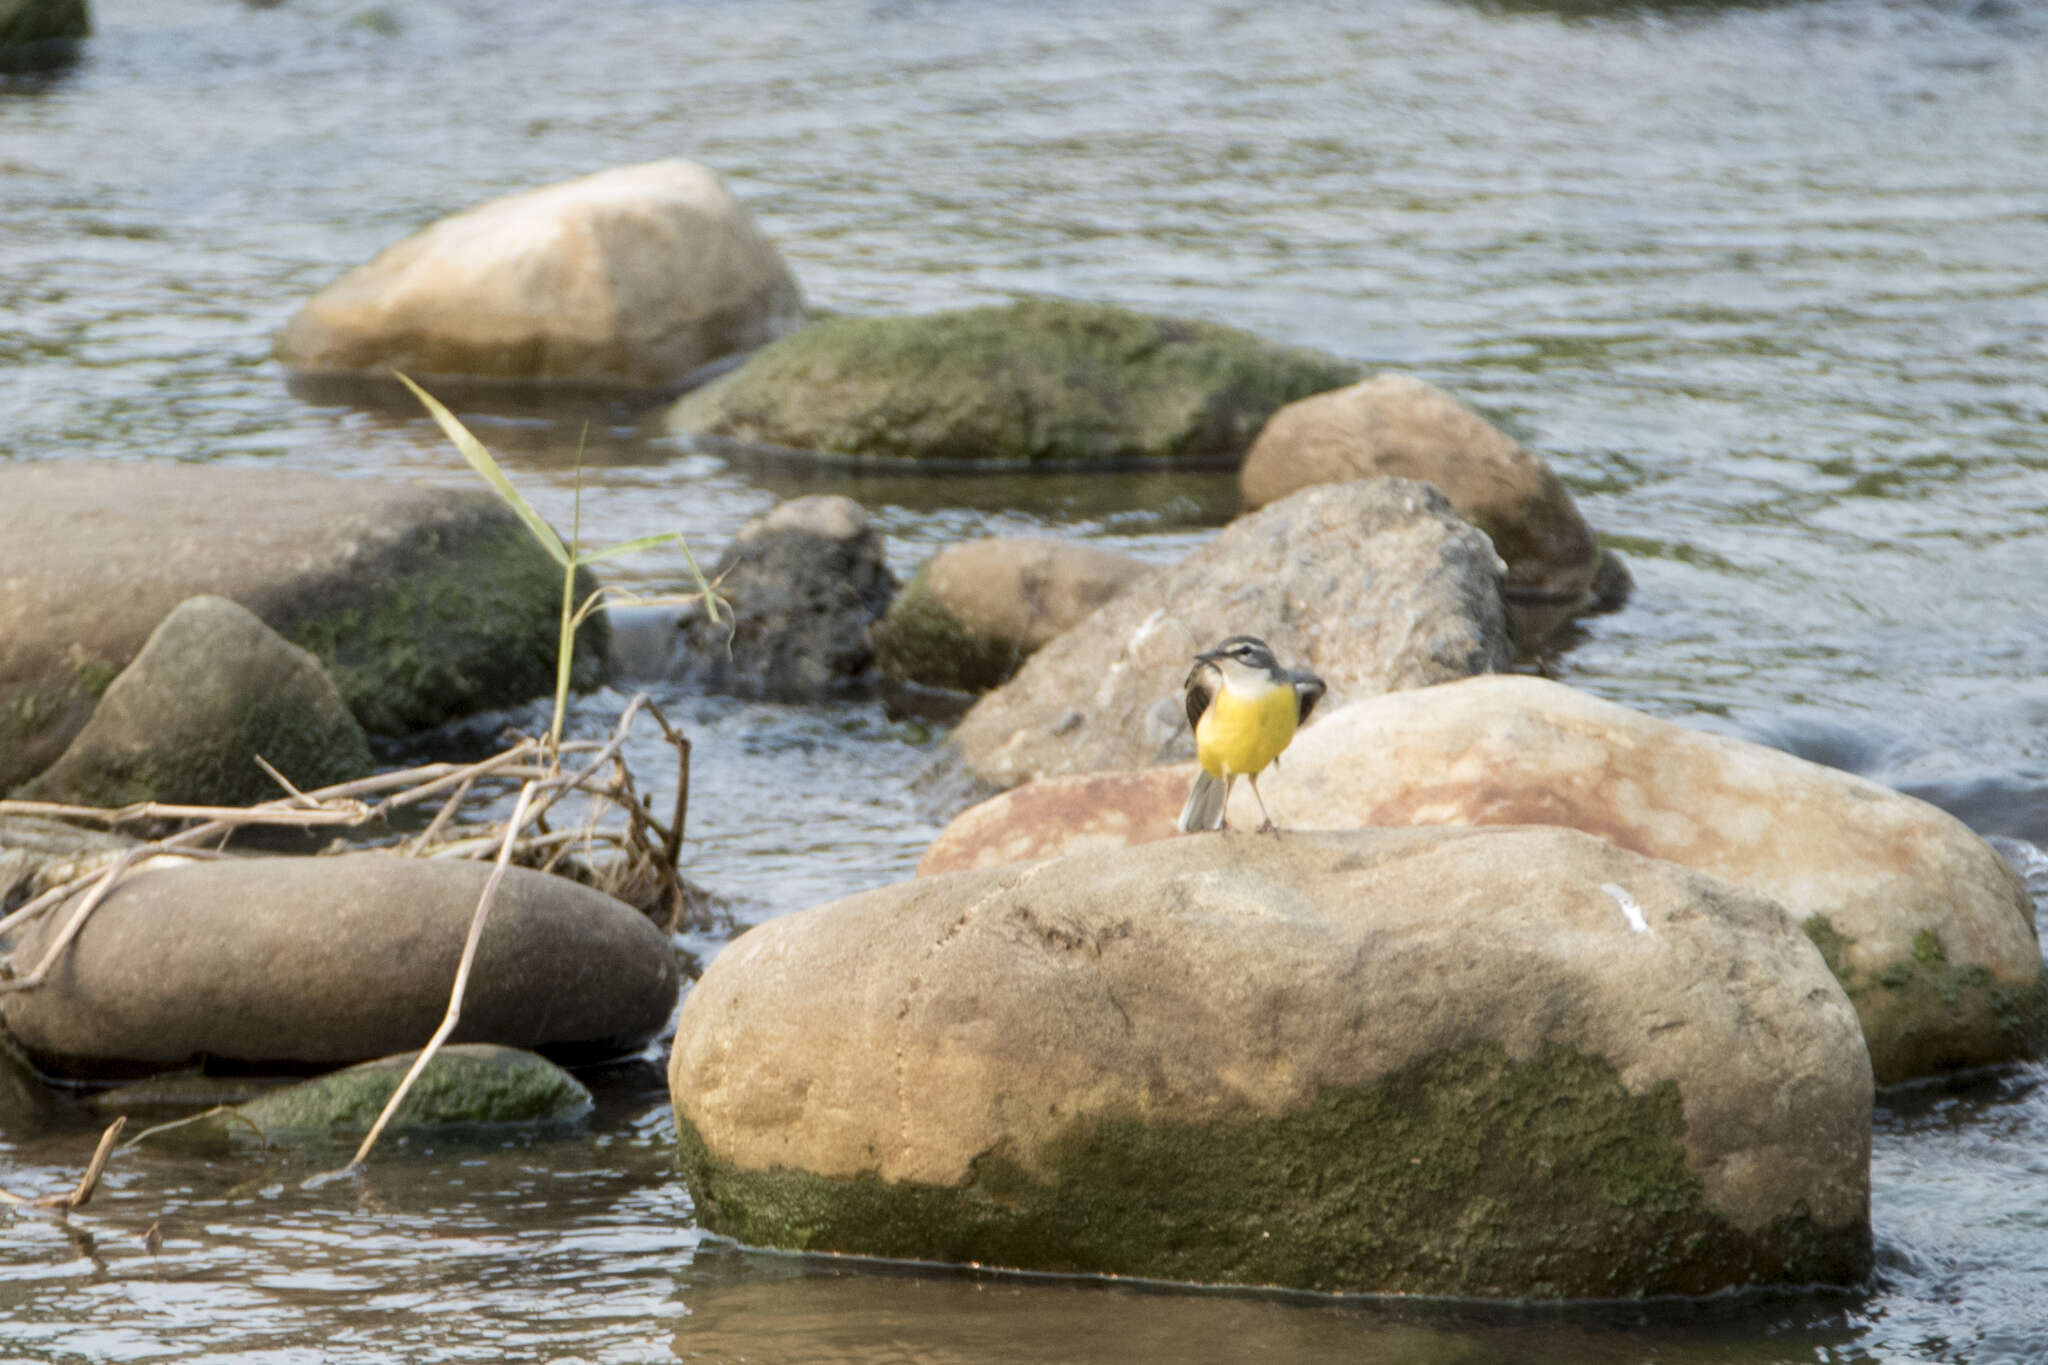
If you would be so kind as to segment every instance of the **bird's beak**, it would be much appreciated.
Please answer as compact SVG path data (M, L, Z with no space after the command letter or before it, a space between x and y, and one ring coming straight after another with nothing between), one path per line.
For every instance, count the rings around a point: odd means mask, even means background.
M1220 652L1213 650L1199 652L1194 656L1197 662L1215 663L1223 656Z

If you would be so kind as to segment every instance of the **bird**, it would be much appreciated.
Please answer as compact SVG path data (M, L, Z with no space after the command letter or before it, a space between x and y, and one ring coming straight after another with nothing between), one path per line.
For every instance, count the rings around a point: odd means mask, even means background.
M1226 806L1231 785L1239 775L1249 780L1263 817L1260 833L1277 830L1257 789L1257 776L1276 760L1326 691L1325 682L1310 671L1283 669L1264 640L1248 635L1234 635L1197 655L1183 688L1186 713L1195 737L1201 770L1196 776L1177 825L1182 832L1226 828Z

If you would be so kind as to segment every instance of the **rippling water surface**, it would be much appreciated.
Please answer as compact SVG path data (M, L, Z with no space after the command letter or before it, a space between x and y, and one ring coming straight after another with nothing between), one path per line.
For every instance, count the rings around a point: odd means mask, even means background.
M1001 5L982 0L529 3L102 0L86 56L62 74L0 78L0 459L190 459L466 481L423 419L293 396L268 352L301 299L415 227L486 197L612 165L682 154L716 167L781 245L816 306L908 312L1046 292L1202 317L1420 374L1474 400L1549 456L1639 580L1628 610L1589 623L1540 665L1574 684L1651 711L1760 736L1943 799L2025 862L2048 837L2048 385L2048 14L2019 0L1851 0L1584 16L1582 5L1404 0ZM1890 1096L1876 1141L1877 1276L1856 1293L1570 1310L1309 1302L793 1261L701 1244L668 1158L669 1120L653 1068L610 1076L588 1133L497 1148L391 1152L361 1185L303 1190L304 1158L201 1163L124 1153L87 1219L0 1221L0 1357L40 1360L788 1360L2030 1361L2048 1359L2048 1089L2033 1069ZM675 526L712 554L748 516L797 491L848 491L875 512L903 573L934 545L993 531L1059 530L1167 560L1231 513L1229 482L1201 476L1015 479L867 477L740 465L676 449L642 410L588 405L465 413L552 517L567 520L573 450L589 421L586 529L605 540ZM692 870L748 921L904 875L945 810L919 783L936 739L867 705L803 709L665 695L695 739ZM0 1133L0 1185L39 1192L75 1179L94 1124L60 1114L45 1131ZM654 556L628 572L662 585L682 567ZM598 695L578 723L602 729L619 699Z

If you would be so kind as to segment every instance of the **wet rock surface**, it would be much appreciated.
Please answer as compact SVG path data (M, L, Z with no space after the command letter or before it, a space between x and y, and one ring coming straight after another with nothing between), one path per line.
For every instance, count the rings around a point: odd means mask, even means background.
M748 932L715 961L684 1006L669 1069L682 1161L703 1225L756 1245L1313 1289L1550 1297L1696 1293L1748 1283L1856 1282L1867 1270L1871 1078L1854 1011L1800 928L1770 901L1571 830L1202 835L1120 852L924 878L784 917Z
M896 587L879 537L862 505L838 494L794 498L748 523L716 562L712 574L732 611L715 622L700 607L687 610L678 623L679 654L669 672L707 690L793 701L812 700L857 689L875 659L869 631L886 610Z

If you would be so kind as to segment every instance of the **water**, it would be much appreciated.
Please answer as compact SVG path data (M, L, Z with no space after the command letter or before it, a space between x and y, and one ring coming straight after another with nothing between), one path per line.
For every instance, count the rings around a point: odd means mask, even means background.
M2048 836L2048 555L2048 189L2048 14L2013 0L1843 0L1728 8L1679 4L1590 19L1575 5L1408 0L999 5L985 0L608 0L590 5L102 0L87 58L59 76L0 78L0 459L200 459L462 483L469 477L423 418L293 395L268 355L278 328L307 294L423 223L493 195L613 165L682 154L716 167L779 243L817 306L900 313L1046 292L1233 322L1273 338L1414 371L1475 401L1548 454L1639 580L1629 609L1588 623L1539 663L1554 676L1642 709L1779 742L1945 800L2025 861ZM660 1079L651 1067L606 1078L587 1134L496 1149L392 1150L362 1185L300 1190L309 1159L278 1155L207 1164L126 1152L83 1218L0 1220L0 1357L36 1360L841 1360L2018 1361L2048 1359L2048 1087L2032 1068L1889 1096L1875 1140L1877 1276L1855 1292L1562 1310L1282 1300L765 1258L702 1242L671 1169ZM463 412L553 519L568 520L572 456L587 421L586 533L607 540L674 526L712 554L747 517L796 492L846 491L871 507L903 573L934 546L975 534L1053 530L1170 560L1230 513L1229 483L1204 476L1016 479L864 477L684 454L632 406L589 403ZM919 781L937 738L861 704L801 709L664 695L696 743L690 871L746 922L905 875L946 809ZM95 1126L78 1114L0 1140L0 1186L31 1194L74 1180ZM626 574L651 587L681 579L681 561L649 555ZM576 724L602 731L619 698L597 695Z

